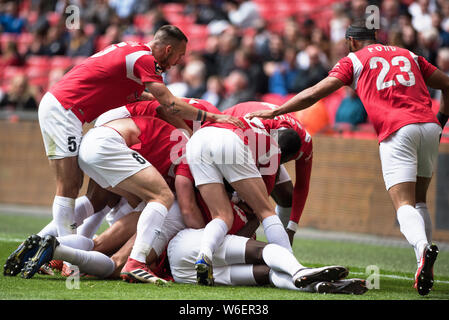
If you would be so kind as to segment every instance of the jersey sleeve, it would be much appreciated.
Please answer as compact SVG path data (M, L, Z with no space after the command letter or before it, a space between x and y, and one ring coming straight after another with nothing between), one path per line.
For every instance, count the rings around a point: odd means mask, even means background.
M424 57L420 56L418 58L418 64L424 79L427 79L437 68L425 59Z
M182 162L176 167L175 172L176 175L180 175L186 177L192 181L193 183L194 181L194 179L192 175L188 164L183 162Z
M295 222L297 225L304 209L307 198L309 192L310 180L312 168L312 156L308 159L302 158L298 159L295 163L295 170L296 180L293 191L292 208L291 212L290 221Z
M352 84L353 80L353 65L351 59L348 57L344 57L330 70L328 76L337 78L342 81L345 85L349 86Z
M148 82L158 82L163 83L162 75L162 69L152 55L143 55L135 62L134 67L134 73L137 78L143 83Z

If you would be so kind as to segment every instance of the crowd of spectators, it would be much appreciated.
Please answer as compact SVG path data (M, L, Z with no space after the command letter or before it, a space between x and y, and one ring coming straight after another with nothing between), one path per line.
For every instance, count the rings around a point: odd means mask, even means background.
M1 80L0 107L24 110L36 109L41 95L71 67L86 57L112 43L130 40L147 42L161 25L172 23L181 28L189 38L188 51L183 63L171 69L163 77L175 95L206 99L223 110L237 103L254 99L280 103L292 95L320 81L337 61L348 53L344 37L347 26L354 20L366 16L366 6L375 5L380 9L380 28L378 38L380 42L405 47L424 57L444 71L449 73L449 0L275 0L194 0L190 1L136 0L26 0L16 1L0 0L0 70ZM348 122L354 125L369 121L360 108L361 104L354 92L342 90L337 107L346 108L339 113L335 108L329 112L330 122ZM66 63L53 63L55 58L65 58ZM79 14L78 27L71 28L76 21L74 14ZM434 98L438 98L438 92L431 92ZM42 61L36 65L33 61Z

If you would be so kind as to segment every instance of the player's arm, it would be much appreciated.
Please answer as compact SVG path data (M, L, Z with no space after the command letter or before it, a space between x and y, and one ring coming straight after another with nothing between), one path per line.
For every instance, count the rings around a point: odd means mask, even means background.
M250 207L244 203L240 201L237 205L238 207L244 211L246 216L248 220L244 226L238 231L236 233L237 236L243 236L241 237L251 238L255 233L260 224L260 223L256 215L255 215Z
M279 107L280 108L269 110L261 110L250 113L248 116L250 119L254 117L267 118L273 118L276 116L288 113L302 110L313 105L320 100L325 97L334 92L345 85L340 79L333 77L328 76L315 85L302 91Z
M188 120L217 122L224 123L230 123L243 129L244 127L243 123L237 118L227 115L210 113L196 108L184 101L180 98L173 95L163 83L155 82L147 82L146 87L151 94L165 107L170 114L175 115Z
M430 87L436 89L440 89L442 93L440 104L439 113L438 111L437 117L442 127L444 127L448 120L449 116L449 77L443 71L436 69L426 80L426 84Z
M180 208L183 219L186 226L188 228L200 229L205 227L205 223L203 217L199 208L197 204L195 194L193 182L188 178L184 176L180 175L176 175L175 182L175 186L178 203Z
M169 123L175 127L179 129L183 129L187 131L190 137L193 133L192 129L187 125L183 119L178 116L172 114L168 112L166 108L160 106L156 108L156 111L159 117L160 118L165 121Z
M309 192L312 167L312 159L307 159L309 160L301 159L297 160L295 164L295 171L296 179L293 191L292 203L292 207L290 219L287 228L292 234L296 233L298 224L303 212Z

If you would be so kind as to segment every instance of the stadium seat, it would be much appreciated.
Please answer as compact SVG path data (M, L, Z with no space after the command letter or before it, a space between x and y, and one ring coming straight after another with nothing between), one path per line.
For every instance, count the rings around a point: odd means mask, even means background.
M50 65L51 60L50 57L44 56L29 56L26 61L27 68L28 67L33 67L43 69L50 69L51 67L51 63Z
M51 58L51 62L50 63L51 69L60 68L66 69L70 68L73 64L73 62L71 58L70 57L62 56L55 56Z

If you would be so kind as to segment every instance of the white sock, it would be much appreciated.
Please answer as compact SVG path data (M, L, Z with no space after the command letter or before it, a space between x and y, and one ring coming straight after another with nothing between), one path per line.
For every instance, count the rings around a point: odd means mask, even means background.
M78 234L84 236L88 238L93 238L93 237L101 225L103 220L106 215L110 210L110 207L106 206L105 208L98 212L91 215L91 216L84 220L84 223L78 228L77 233Z
M425 226L426 237L429 244L432 243L432 223L428 209L427 204L423 202L419 203L416 203L415 207L418 211L423 219Z
M419 212L413 207L409 205L402 205L397 211L397 218L400 226L400 230L403 234L409 243L413 246L418 263L422 255L425 245L428 245L425 229L425 224L423 219Z
M38 233L36 234L39 235L41 237L43 237L47 235L51 235L56 237L58 235L56 226L53 220L48 224Z
M77 235L69 235L61 237L57 237L58 242L63 245L69 247L86 251L90 251L94 248L94 243L92 239L76 234Z
M283 225L281 221L277 215L273 215L264 219L262 222L264 230L268 243L272 243L277 244L287 249L292 253L292 250L288 236Z
M305 267L301 265L293 254L285 248L275 244L267 244L264 248L262 252L262 257L267 266L276 271L277 271L289 274L292 277L300 269Z
M271 269L269 273L269 279L273 286L277 287L277 288L293 290L299 290L294 284L291 276L285 273L277 271Z
M75 212L74 210L75 218L75 223L76 221L78 227L82 225L85 219L86 219L94 213L94 209L90 201L87 196L81 196L83 197L78 197L75 201Z
M151 249L153 241L157 235L161 232L161 228L163 224L168 211L166 207L160 203L156 202L149 202L144 209L141 214L138 221L137 226L137 233L135 242L132 250L130 256L131 258L141 262L145 263L146 257L149 253Z
M223 242L226 235L228 231L228 228L226 224L223 219L218 218L214 218L208 223L204 229L203 236L202 235L201 245L198 258L202 254L206 255L211 261L214 253L217 249Z
M241 285L248 286L257 285L257 283L254 277L253 269L253 265L243 264L237 264L228 266L230 269L230 275L231 285L234 286Z
M59 236L62 236L76 233L75 216L74 218L75 199L69 198L67 197L55 196L52 209L54 222ZM75 228L72 227L75 226Z
M287 227L289 220L290 222L291 211L292 207L282 207L276 204L275 211L277 215L281 221L285 229Z
M129 204L126 198L122 197L122 198L117 206L110 211L107 216L106 219L110 226L111 225L113 224L117 221L126 215L130 213L135 211L133 207Z
M107 277L113 273L115 269L115 264L112 259L105 255L99 252L95 251L87 251L76 249L61 244L56 247L53 257L53 259L66 261L73 265L78 266L80 272L86 273L92 275L104 278Z

